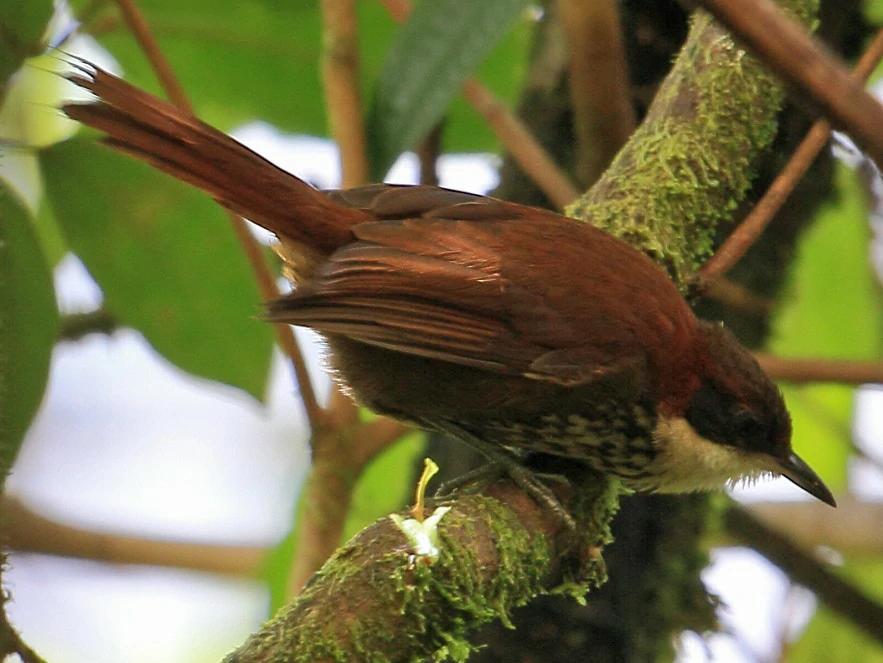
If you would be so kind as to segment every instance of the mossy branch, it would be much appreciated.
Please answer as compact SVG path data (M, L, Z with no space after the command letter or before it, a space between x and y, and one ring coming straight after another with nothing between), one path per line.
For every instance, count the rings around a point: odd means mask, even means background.
M689 36L644 120L597 184L567 210L569 215L585 219L636 246L665 267L675 282L684 287L690 276L710 254L717 222L730 219L749 188L757 157L769 146L776 132L776 117L784 100L783 86L758 60L736 44L731 36L704 11L694 12ZM807 23L817 14L818 0L789 0L781 4Z
M225 663L264 663L334 661L422 661L450 656L463 661L472 649L466 638L478 627L497 618L506 621L511 610L542 594L559 591L580 597L607 578L600 551L610 540L608 525L618 505L619 484L600 475L585 473L569 497L560 497L579 524L577 542L548 509L542 509L509 481L492 485L481 494L470 494L434 507L451 507L431 529L437 536L437 559L392 518L382 519L360 533L336 553L311 580L300 595L238 649L225 658Z

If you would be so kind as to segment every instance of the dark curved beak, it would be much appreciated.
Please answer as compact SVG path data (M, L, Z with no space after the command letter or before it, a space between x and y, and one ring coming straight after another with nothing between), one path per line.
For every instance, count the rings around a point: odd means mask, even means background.
M838 506L831 492L816 473L795 453L791 452L785 459L777 459L780 473L797 486L821 501L833 507Z

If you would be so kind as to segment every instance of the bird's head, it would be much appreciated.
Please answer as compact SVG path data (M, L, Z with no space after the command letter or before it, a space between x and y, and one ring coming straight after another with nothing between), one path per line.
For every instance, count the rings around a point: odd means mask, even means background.
M661 492L679 492L750 482L764 475L782 475L811 495L831 506L837 506L833 496L819 477L793 450L791 444L791 420L781 393L750 353L721 325L700 322L697 329L699 385L683 412L672 416L660 415L655 433L655 439L665 466L666 485L660 487Z

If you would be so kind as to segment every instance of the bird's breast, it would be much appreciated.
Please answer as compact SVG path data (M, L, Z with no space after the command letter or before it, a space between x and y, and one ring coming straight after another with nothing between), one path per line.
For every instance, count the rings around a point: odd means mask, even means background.
M611 401L583 409L569 412L565 411L544 414L534 419L489 419L483 422L481 434L490 441L500 444L582 461L597 471L614 474L628 483L628 479L643 479L652 475L652 465L657 455L653 440L656 416L649 403L627 403Z

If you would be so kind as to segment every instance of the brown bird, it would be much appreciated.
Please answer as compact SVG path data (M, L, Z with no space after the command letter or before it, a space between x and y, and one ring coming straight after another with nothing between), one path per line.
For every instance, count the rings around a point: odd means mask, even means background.
M65 114L108 135L104 142L208 193L223 206L276 234L294 292L269 304L268 320L313 328L326 337L335 374L356 400L373 410L429 430L446 432L475 445L494 458L511 458L506 449L524 449L581 461L637 490L676 493L713 489L770 474L781 475L832 507L835 500L818 475L791 450L791 422L780 392L750 354L720 325L697 320L667 275L649 258L622 241L586 223L546 211L487 197L427 186L376 185L322 193L195 117L83 61L68 78L97 97L94 102L65 104Z

